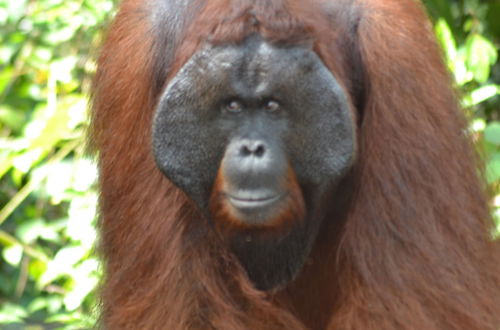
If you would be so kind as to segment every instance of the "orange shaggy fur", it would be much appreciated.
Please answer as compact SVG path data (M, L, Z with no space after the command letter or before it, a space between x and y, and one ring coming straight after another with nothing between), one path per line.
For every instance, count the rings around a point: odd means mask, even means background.
M105 277L102 291L103 311L101 323L105 329L215 329L222 330L265 329L371 330L410 329L443 330L447 329L496 330L500 328L500 269L499 254L489 235L492 225L472 146L466 134L466 126L426 15L415 0L193 0L174 34L176 40L162 40L149 17L155 14L155 0L124 0L102 51L95 80L91 138L98 154L100 172L101 248L105 262ZM351 199L329 213L308 261L295 281L279 292L268 293L255 290L235 258L186 195L166 179L156 167L151 150L152 116L162 88L203 43L237 43L256 31L269 41L285 44L309 43L345 89L358 119L358 157L348 181L353 194Z

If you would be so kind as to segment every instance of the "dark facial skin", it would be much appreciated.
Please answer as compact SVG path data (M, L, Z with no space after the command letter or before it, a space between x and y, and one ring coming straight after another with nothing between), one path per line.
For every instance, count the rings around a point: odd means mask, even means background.
M311 249L335 188L352 164L355 154L355 128L351 110L344 91L314 52L306 46L275 46L255 36L238 45L208 46L195 54L182 68L165 89L156 110L153 131L153 148L158 166L165 175L197 204L202 213L214 222L214 229L220 231L258 289L267 290L283 287L297 275ZM215 195L217 202L211 208ZM219 229L229 227L230 231Z

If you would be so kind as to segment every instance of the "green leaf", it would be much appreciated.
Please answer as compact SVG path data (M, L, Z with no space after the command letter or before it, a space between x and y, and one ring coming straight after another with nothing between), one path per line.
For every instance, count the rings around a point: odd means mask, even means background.
M470 94L465 96L463 100L464 107L468 107L476 105L493 97L500 94L500 86L492 84L488 85L485 85L474 90Z
M41 288L58 278L64 275L71 275L73 266L78 262L86 255L88 254L88 250L79 245L75 245L73 246L65 247L58 251L53 260L48 263L47 269L42 276L38 279L37 284L38 287Z
M6 88L10 83L13 78L13 67L8 66L1 71L0 72L0 95L3 94ZM2 61L3 63L2 56L3 58L2 50L6 49L4 48L6 47L0 47L0 65Z
M471 128L472 132L483 132L487 125L485 120L482 118L475 118L470 125L470 130Z
M96 215L97 203L97 195L95 193L75 198L71 202L69 212L69 217L66 229L66 233L71 240L80 242L85 247L90 250L94 244L97 234L94 226L93 225L93 221Z
M27 0L17 0L13 1L7 1L7 6L6 10L8 14L9 18L9 21L13 22L16 21L21 18L25 11Z
M13 266L17 267L19 264L22 258L23 254L23 249L21 245L16 244L11 246L10 246L3 249L3 257L5 261L6 261Z
M84 299L93 291L96 286L98 282L98 264L97 260L93 259L88 259L84 261L73 270L73 286L64 299L64 303L66 307L66 309L72 311L77 309L82 304Z
M484 135L485 140L496 145L500 145L500 122L495 121L491 123L485 128Z
M441 17L437 22L435 26L435 31L438 41L442 47L445 52L446 57L449 61L453 61L457 54L456 42L454 38L450 28L447 22Z
M25 117L23 113L11 107L4 105L0 105L0 122L2 123L11 129L17 131L21 130L23 126L25 123Z
M481 35L477 34L472 34L468 39L466 44L467 58L467 66L474 76L474 79L480 83L484 83L488 80L490 73L490 67L497 61L497 52L495 46L487 39Z
M16 232L16 236L20 239L25 243L29 244L33 242L38 238L39 238L43 231L45 227L45 223L43 219L38 218L34 219L30 219L24 222L18 226Z
M23 322L23 318L27 317L28 314L24 308L18 305L8 303L3 305L2 305L0 309L0 324L18 323L22 323Z
M500 180L500 157L496 157L498 158L492 160L487 163L486 168L486 179L489 184L495 183L496 182Z

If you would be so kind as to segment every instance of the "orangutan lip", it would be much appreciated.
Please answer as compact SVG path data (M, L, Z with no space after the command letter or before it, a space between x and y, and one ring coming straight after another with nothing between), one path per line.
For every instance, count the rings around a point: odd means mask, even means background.
M286 194L280 194L271 196L252 198L243 198L227 194L227 197L231 204L235 207L240 209L259 208L265 207L273 204L282 199Z

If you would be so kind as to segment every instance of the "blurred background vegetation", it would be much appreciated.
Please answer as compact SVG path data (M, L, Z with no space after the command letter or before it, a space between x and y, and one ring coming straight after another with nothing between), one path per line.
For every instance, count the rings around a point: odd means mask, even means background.
M114 13L116 0L0 0L0 329L91 329L98 313L95 290L100 276L100 266L93 249L96 237L95 224L96 208L95 165L85 152L85 131L87 124L90 80L95 69L95 58L106 26ZM425 0L450 69L453 73L467 116L471 119L470 130L484 156L487 180L493 191L491 202L493 217L500 219L500 65L498 58L500 39L500 1L462 0ZM494 235L500 234L500 220L499 225Z

